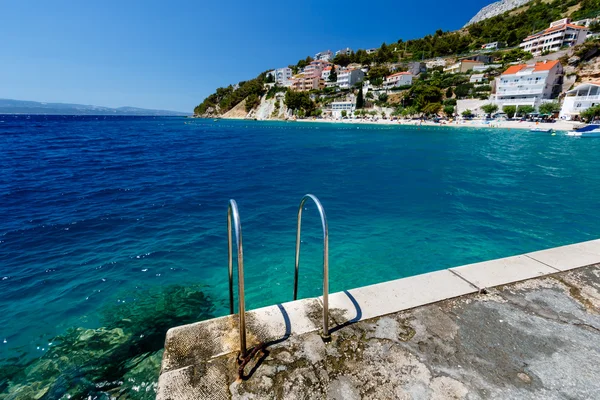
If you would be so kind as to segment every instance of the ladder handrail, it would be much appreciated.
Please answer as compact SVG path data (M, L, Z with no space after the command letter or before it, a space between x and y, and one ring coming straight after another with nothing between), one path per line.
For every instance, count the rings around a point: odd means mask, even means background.
M298 210L295 261L294 297L294 300L297 300L298 286L299 261L301 237L301 230L302 214L304 206L307 200L311 200L315 203L320 214L323 232L323 243L324 247L323 254L323 326L322 337L325 339L330 339L329 326L328 294L329 290L329 262L328 257L329 253L328 242L328 226L325 211L321 203L317 197L311 194L306 194L302 199Z
M230 314L233 314L233 267L232 218L236 236L238 281L238 301L240 348L241 357L246 357L246 338L245 315L244 280L243 257L243 249L241 225L237 203L232 198L229 202L227 216L228 240L228 254L229 284Z

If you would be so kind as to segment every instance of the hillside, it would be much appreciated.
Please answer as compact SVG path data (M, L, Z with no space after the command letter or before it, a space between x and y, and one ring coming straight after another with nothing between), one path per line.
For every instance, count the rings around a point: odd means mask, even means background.
M56 115L104 115L127 116L182 116L189 115L189 113L163 110L156 110L128 107L113 108L89 105L61 103L47 103L31 101L26 101L6 99L0 99L0 114L33 114Z
M396 69L406 70L408 61L430 60L441 57L447 58L450 63L460 56L471 55L480 52L483 44L490 42L502 42L509 48L488 54L496 61L504 65L510 62L527 59L530 54L525 54L519 49L513 50L509 49L516 47L531 33L547 28L551 22L567 17L576 20L593 17L600 15L600 0L504 0L483 8L466 27L456 31L447 31L439 30L422 38L406 40L400 39L396 42L388 44L384 43L374 51L358 50L349 54L340 54L332 60L334 64L345 67L351 64L358 65L368 70L366 78L373 86L380 86L387 75ZM194 109L195 116L213 117L223 115L245 99L244 109L249 118L256 114L256 109L260 107L267 87L267 74L263 72L253 79L236 85L218 89ZM320 106L325 106L344 92L327 90L329 89L311 91L315 104L308 102L302 107L307 116L318 114ZM312 57L306 57L289 66L295 73L312 61ZM357 88L349 94L357 95ZM292 112L299 109L292 107Z

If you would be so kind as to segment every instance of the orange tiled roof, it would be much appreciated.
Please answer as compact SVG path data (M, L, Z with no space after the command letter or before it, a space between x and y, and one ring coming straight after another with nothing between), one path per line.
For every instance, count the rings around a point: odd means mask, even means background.
M555 67L559 63L558 59L553 61L543 62L539 62L534 65L535 66L531 65L523 64L510 66L502 75L511 75L515 74L528 67L533 67L534 72L543 71L548 71Z
M404 75L413 75L409 72L399 72L394 74L393 74L389 76L387 76L387 79L397 76Z

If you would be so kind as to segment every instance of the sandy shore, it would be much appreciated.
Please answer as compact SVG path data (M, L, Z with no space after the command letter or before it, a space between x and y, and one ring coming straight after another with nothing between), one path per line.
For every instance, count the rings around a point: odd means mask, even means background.
M297 122L343 123L348 124L363 124L386 125L400 125L423 126L435 126L481 128L519 129L528 130L535 128L546 129L552 129L556 131L571 131L584 125L580 123L567 121L557 121L553 123L524 122L518 121L496 120L487 121L481 120L460 120L449 122L436 123L429 121L422 122L417 120L397 120L395 121L382 119L375 121L371 120L353 119L336 120L330 119L298 119Z

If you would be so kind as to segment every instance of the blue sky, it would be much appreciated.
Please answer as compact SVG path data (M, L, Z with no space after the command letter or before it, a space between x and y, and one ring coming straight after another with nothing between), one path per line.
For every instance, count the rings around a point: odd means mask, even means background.
M326 49L379 47L380 43L419 37L439 29L452 30L459 28L490 0L404 2L396 0L344 1L321 1L303 0L295 2L264 0L178 1L150 0L90 1L0 0L0 98L54 102L82 103L114 107L125 106L190 111L217 87L252 78L262 71L295 63L299 59Z

